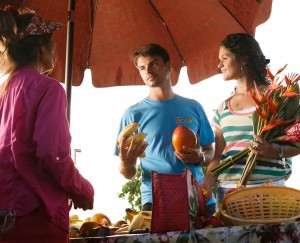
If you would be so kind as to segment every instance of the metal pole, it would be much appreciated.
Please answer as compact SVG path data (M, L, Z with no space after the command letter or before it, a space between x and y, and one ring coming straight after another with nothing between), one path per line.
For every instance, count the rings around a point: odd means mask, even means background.
M66 52L66 63L65 80L66 92L68 104L67 109L67 118L70 124L71 103L72 77L72 68L73 52L74 32L74 18L75 4L75 0L69 0L68 15L67 35Z

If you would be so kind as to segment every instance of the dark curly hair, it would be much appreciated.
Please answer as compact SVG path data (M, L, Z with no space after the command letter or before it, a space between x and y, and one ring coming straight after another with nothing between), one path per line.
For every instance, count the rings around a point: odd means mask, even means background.
M262 51L258 42L251 35L244 33L235 33L226 36L221 42L221 46L223 46L228 49L234 54L244 73L255 81L257 85L266 85L271 84L267 76L266 68L270 61L269 59L266 59Z

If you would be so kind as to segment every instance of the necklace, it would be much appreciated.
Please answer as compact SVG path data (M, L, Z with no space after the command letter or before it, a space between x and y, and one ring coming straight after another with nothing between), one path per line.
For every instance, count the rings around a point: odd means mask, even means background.
M236 94L247 94L250 88L249 87L245 88L238 88L238 86L235 86L234 88L233 95Z
M242 110L246 108L248 108L249 104L249 89L247 89L242 92L237 92L237 90L236 89L234 93L233 91L233 94L231 98L231 107L235 110Z

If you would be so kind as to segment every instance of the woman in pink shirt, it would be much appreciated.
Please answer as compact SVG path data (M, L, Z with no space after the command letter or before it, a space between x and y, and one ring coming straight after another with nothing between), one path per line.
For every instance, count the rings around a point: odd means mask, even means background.
M81 208L85 210L93 208L94 189L90 182L84 178L76 168L72 159L70 146L71 140L68 122L66 116L66 107L67 103L64 89L58 81L44 75L53 69L54 53L54 47L51 39L53 31L59 30L63 25L41 19L35 12L21 13L9 6L0 10L0 73L8 75L0 86L0 208L10 208L15 212L16 216L15 226L12 231L0 236L0 242L56 242L68 242L69 222L69 212L73 201L74 208Z

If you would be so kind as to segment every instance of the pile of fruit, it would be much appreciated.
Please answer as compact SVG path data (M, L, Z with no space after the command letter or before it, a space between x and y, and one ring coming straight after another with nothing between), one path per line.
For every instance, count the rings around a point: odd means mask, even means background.
M77 214L70 216L70 220L69 235L70 238L87 237L93 237L100 236L100 234L109 235L110 235L111 228L116 227L114 226L119 226L122 224L127 224L127 222L123 220L122 222L120 221L117 222L113 224L112 225L111 221L105 214L101 213L97 213L90 217L89 217L83 220L79 218Z
M70 216L70 221L69 234L70 238L86 237L90 237L105 236L122 234L135 233L146 233L150 231L151 221L151 211L144 211L136 212L126 208L126 213L129 223L123 219L113 223L111 221L106 215L102 213L98 213L94 214L91 218L89 217L84 220L79 219L78 215L74 215Z

